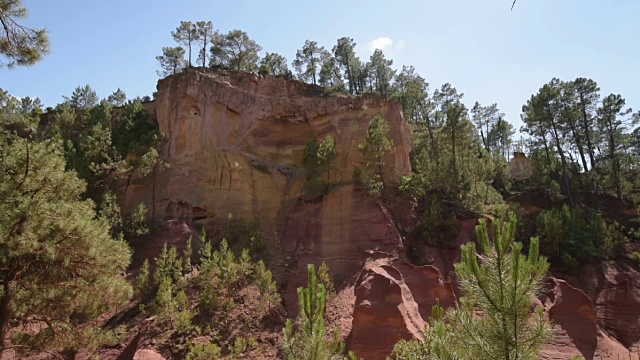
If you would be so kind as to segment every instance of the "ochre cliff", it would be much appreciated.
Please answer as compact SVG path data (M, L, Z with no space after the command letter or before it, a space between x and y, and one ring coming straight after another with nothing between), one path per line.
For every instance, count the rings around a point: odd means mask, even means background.
M151 209L156 227L171 222L165 233L178 232L176 244L204 226L211 235L222 237L228 214L248 219L259 218L263 231L271 231L275 240L268 251L282 278L285 306L291 316L297 312L296 288L306 284L306 265L326 262L337 285L342 288L337 301L329 301L328 315L331 325L339 325L349 348L367 360L384 359L398 340L420 336L437 298L444 307L454 306L459 291L454 284L453 263L459 260L459 249L423 249L434 266L415 267L406 260L402 238L393 219L398 217L415 218L412 205L406 201L388 207L352 183L353 168L362 161L358 145L364 142L368 125L377 114L388 120L394 149L385 160L392 170L384 176L388 184L397 184L402 176L411 173L409 158L411 141L408 127L396 102L375 95L351 96L327 94L319 87L274 77L232 72L203 72L187 70L159 82L155 109L160 128L169 137L160 158L170 166L151 177L141 178L135 173L122 187L125 213L129 213L142 201ZM551 277L547 293L540 301L554 325L557 336L542 353L546 359L563 359L580 354L588 358L629 358L625 348L638 345L640 330L640 275L612 266L604 270L594 267L591 283L576 285ZM327 195L309 194L305 188L306 176L302 161L304 147L311 140L320 141L331 133L336 139L337 158L330 172L335 187ZM461 230L455 243L460 245L473 240L476 219L460 220ZM160 245L147 245L148 251L157 251Z
M200 222L208 226L222 225L228 214L250 218L257 217L266 222L275 220L281 214L281 210L297 199L305 179L301 165L304 146L311 140L321 141L328 134L335 135L337 155L331 174L331 181L351 182L354 164L360 163L361 157L358 145L363 142L368 125L375 115L381 115L391 124L388 136L394 141L394 151L387 160L394 170L386 180L398 183L400 175L409 174L410 133L397 104L375 95L355 97L325 95L320 87L274 77L263 77L246 73L205 73L188 69L181 74L161 80L158 85L156 112L160 130L169 136L164 159L171 167L156 176L155 196L150 181L137 182L134 177L126 191L124 208L127 213L141 202L149 203L155 198L155 220L159 222L174 219Z

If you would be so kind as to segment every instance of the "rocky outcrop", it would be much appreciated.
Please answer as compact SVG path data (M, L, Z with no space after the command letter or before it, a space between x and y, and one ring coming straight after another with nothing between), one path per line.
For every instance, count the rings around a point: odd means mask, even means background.
M450 307L455 303L455 297L451 283L443 281L438 270L432 266L417 267L388 253L376 252L367 261L357 281L355 290L356 298L353 313L352 329L347 342L348 347L360 357L368 359L385 359L399 340L421 339L427 321L431 315L432 307L438 298L442 307Z
M274 221L289 202L295 202L299 196L304 177L301 170L303 150L308 141L315 140L320 141L330 133L335 137L337 154L331 173L331 181L351 182L354 165L360 164L361 156L358 145L364 141L369 122L377 115L381 115L391 124L388 136L394 142L394 151L388 154L387 163L392 165L393 171L387 175L387 181L397 184L400 176L409 173L410 133L397 103L376 95L367 95L356 97L325 94L323 88L281 78L234 72L205 72L188 70L159 81L155 113L161 130L169 136L162 159L171 167L156 174L155 180L132 177L125 190L124 212L130 212L142 201L154 210L156 223L173 219L202 223L210 227L221 227L229 213L247 218L259 217L263 221Z
M513 157L510 161L509 166L510 175L512 179L519 180L524 180L529 177L528 172L530 161L523 152L514 152Z
M568 359L577 355L589 359L637 359L637 355L633 355L619 342L600 327L597 311L591 299L582 291L570 285L563 280L551 278L548 283L550 289L543 300L547 315L553 326L555 334L550 343L545 346L541 353L545 359Z

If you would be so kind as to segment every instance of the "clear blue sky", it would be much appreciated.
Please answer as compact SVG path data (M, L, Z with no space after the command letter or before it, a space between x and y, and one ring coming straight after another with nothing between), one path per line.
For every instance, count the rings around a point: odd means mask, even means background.
M40 97L46 106L54 106L79 85L89 84L104 98L119 87L130 97L149 95L156 89L158 63L155 59L163 46L176 46L169 33L183 20L212 20L215 28L225 32L237 28L245 31L263 47L263 51L281 53L290 61L306 39L315 40L330 50L340 36L351 36L357 43L356 50L362 59L371 55L370 43L376 39L397 68L413 64L419 73L429 81L432 90L448 81L465 94L465 103L470 107L477 100L484 104L496 102L510 121L519 125L520 108L529 97L553 77L570 80L580 77L591 77L599 83L603 96L613 92L623 94L629 107L640 108L640 0L518 0L514 10L510 12L511 0L394 0L253 1L245 0L106 0L22 0L30 13L25 23L32 26L44 26L49 30L52 53L34 67L0 70L0 86L15 96Z

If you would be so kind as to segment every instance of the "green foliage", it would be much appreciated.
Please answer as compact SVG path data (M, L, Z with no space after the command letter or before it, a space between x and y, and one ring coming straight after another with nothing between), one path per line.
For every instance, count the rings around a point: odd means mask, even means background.
M149 260L145 259L136 277L134 284L134 294L137 296L144 295L149 290L151 285L150 276L150 271Z
M415 340L400 343L394 350L392 359L531 359L539 357L538 350L551 335L550 324L544 319L542 307L532 308L531 299L533 295L539 295L543 288L543 279L549 268L546 258L539 256L539 243L537 238L531 238L529 256L521 254L522 244L514 241L517 223L513 216L508 223L494 222L494 241L490 240L484 219L475 229L482 252L481 256L476 251L475 243L471 242L462 246L462 260L454 266L461 289L465 296L461 299L460 308L450 309L443 317L443 311L438 307L434 308L434 316L424 334L424 341Z
M221 349L218 345L213 343L207 344L199 344L191 345L188 353L186 356L186 360L207 360L216 359L220 358L222 353Z
M335 287L331 279L331 274L330 276L329 268L324 261L318 269L318 279L319 283L323 285L326 289L327 297L330 298L336 295Z
M140 203L134 210L130 216L125 223L124 228L126 234L130 236L138 236L145 235L150 233L150 229L147 223L147 213L148 211L144 203Z
M385 95L390 95L391 89L391 82L396 72L392 67L393 63L393 60L389 60L385 58L382 49L375 49L373 54L371 55L369 64L370 70L370 84L371 88L370 91Z
M537 218L538 231L543 240L542 252L550 256L560 258L568 268L575 270L578 264L584 263L595 257L615 258L623 253L625 245L628 241L618 223L608 225L600 214L580 209L570 209L566 205L561 209L543 210Z
M257 71L259 58L258 54L263 48L249 37L246 32L237 29L230 31L224 35L217 32L213 35L212 41L210 66L217 66L236 71Z
M457 218L453 212L447 208L435 197L430 197L425 200L425 204L421 204L421 209L425 209L419 219L417 226L418 234L423 243L432 246L440 246L449 247L455 244L459 229Z
M325 195L329 193L335 184L330 181L330 171L332 164L336 157L335 140L330 133L319 145L316 140L312 140L307 143L303 151L303 164L307 171L307 177L306 190L311 194L321 194ZM326 179L320 177L318 173L324 169L327 171Z
M178 334L185 334L195 329L192 323L192 320L195 314L190 308L189 300L184 289L177 288L173 283L170 277L164 277L160 284L155 299L155 312L157 315L157 323L163 326L167 325L176 330Z
M182 257L183 267L183 271L186 275L192 271L192 267L191 260L193 254L192 241L192 236L190 236L187 241L187 243L184 250L183 251Z
M634 251L631 255L631 259L635 262L637 266L640 266L640 252Z
M241 336L237 336L233 344L229 349L230 355L231 353L232 358L240 358L244 356L244 354L250 351L257 346L257 340L254 338L245 338Z
M292 78L293 76L291 72L288 67L286 58L276 53L272 53L266 52L264 57L260 60L259 74L264 75L283 76L287 78Z
M344 70L344 74L348 85L348 90L350 94L355 94L360 92L359 86L358 75L362 63L355 53L355 48L356 44L352 38L343 37L337 40L337 43L332 50L337 66Z
M425 359L444 360L456 360L465 358L461 354L459 346L460 336L456 336L453 326L445 321L445 313L438 300L432 308L432 315L430 318L423 334L424 341L412 340L408 341L402 340L395 345L389 360L421 360Z
M255 218L251 220L245 219L241 217L231 217L227 224L226 238L228 239L231 244L237 244L242 248L248 248L251 254L258 254L265 250L264 238L260 230L259 218Z
M195 24L190 21L181 21L179 25L176 30L171 32L173 39L178 43L187 47L188 51L188 65L190 68L192 64L191 60L192 56L192 46L198 39L198 29ZM184 54L184 48L182 51L182 57ZM164 53L164 47L163 50Z
M301 287L297 289L300 312L295 326L292 320L288 319L285 326L282 348L286 358L290 360L300 360L305 359L314 360L343 359L344 345L339 340L336 331L332 340L326 340L326 329L324 321L325 309L327 292L325 286L318 281L314 265L308 264L308 284L306 288ZM354 354L349 354L348 359L356 358Z
M358 145L364 159L362 174L360 178L365 188L373 197L379 197L384 186L384 174L389 171L388 164L385 163L386 154L393 149L393 142L388 139L386 135L389 129L389 125L381 116L377 115L371 122L367 130L367 135L365 139L365 143Z
M148 151L154 142L154 137L159 132L157 123L149 124L149 115L140 99L136 99L124 107L123 111L118 121L114 124L112 132L112 141L118 153L122 158L126 158L130 154L141 156Z
M319 162L318 155L319 143L314 139L307 142L303 151L303 164L307 170L308 178L309 179L317 175L317 170Z
M175 74L180 72L184 69L187 64L184 58L185 52L184 48L177 46L179 47L162 47L162 55L156 56L156 60L160 63L159 64L162 69L157 71L158 76L163 77Z
M74 173L65 171L65 164L60 143L49 140L38 142L19 137L3 127L0 131L0 205L0 276L2 280L2 299L0 307L0 340L5 337L9 321L18 320L27 327L39 325L44 329L37 333L23 333L12 344L48 349L78 348L97 339L100 331L89 324L99 313L120 306L132 296L132 289L120 275L124 273L130 261L131 252L127 244L110 236L108 222L103 218L97 218L94 203L90 200L80 200L86 186ZM74 324L70 327L69 318L74 315ZM6 110L0 107L0 114Z
M269 169L267 165L258 163L252 163L252 166L257 170L267 174L269 173Z
M337 155L336 150L334 136L330 134L325 137L325 139L319 144L317 152L318 165L327 169L327 180L330 181L330 171L332 163L335 159Z
M297 51L296 58L293 62L293 65L297 73L298 80L310 82L316 86L318 74L322 66L322 61L323 55L327 52L324 47L319 47L316 41L306 40L303 48Z
M28 12L22 5L21 0L0 0L0 20L3 30L0 34L0 54L2 58L0 61L0 68L5 66L11 68L18 66L30 66L40 61L44 55L49 54L49 41L47 32L45 28L40 29L32 28L18 23L18 19L27 18Z
M74 108L78 110L91 108L97 105L99 101L99 98L96 92L90 85L86 84L85 86L77 86L73 92L70 98L65 98L70 104Z
M219 249L213 252L210 258L201 258L201 273L199 281L202 287L202 293L200 305L204 312L212 312L218 309L222 305L229 307L234 306L234 300L237 292L251 280L254 270L254 266L249 255L249 251L245 248L238 259L229 247L227 242L224 238L220 244ZM226 295L224 299L219 296L222 294Z
M154 259L156 267L154 275L154 281L156 285L160 285L165 279L169 279L173 283L177 282L182 277L183 265L182 259L178 257L177 250L174 246L168 248L166 241L158 257Z
M280 296L277 290L277 285L273 278L273 275L271 271L267 269L265 263L261 260L255 265L254 277L254 281L258 287L261 295L261 307L266 305L266 309L268 312L271 308L271 305L280 302Z
M101 204L100 202L99 214L101 218L105 219L108 223L110 228L111 234L113 236L120 231L123 225L123 221L120 206L118 205L117 198L115 193L111 191L107 191L104 195Z

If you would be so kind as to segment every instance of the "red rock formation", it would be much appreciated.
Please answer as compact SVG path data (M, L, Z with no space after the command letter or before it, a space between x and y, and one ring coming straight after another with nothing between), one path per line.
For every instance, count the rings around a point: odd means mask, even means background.
M385 178L390 183L397 183L401 175L409 174L410 134L397 103L374 95L356 97L327 95L318 87L274 77L264 77L243 73L207 73L188 70L163 80L158 84L157 117L162 131L168 134L169 141L162 156L171 168L157 175L154 194L151 180L134 177L124 187L125 212L130 212L140 201L155 206L156 221L183 220L188 225L175 225L167 230L182 241L203 224L212 229L221 229L229 213L247 218L260 217L262 225L272 222L281 238L282 253L289 270L284 296L285 304L292 316L297 311L296 288L306 284L306 265L327 262L335 283L357 278L352 295L340 295L345 301L329 302L332 324L349 324L348 346L367 360L384 359L398 340L420 336L437 298L444 307L453 306L456 296L451 283L443 280L455 280L452 266L459 258L459 249L425 249L434 266L416 267L405 261L403 241L387 208L350 184L353 168L362 159L357 145L363 142L368 124L376 115L381 115L390 122L389 137L393 140L395 149L386 160L395 170ZM623 345L632 346L639 342L640 296L638 274L614 267L595 277L599 282L585 293L561 280L552 279L550 293L542 300L558 335L544 351L545 359L564 359L580 353L587 358L629 358ZM304 191L305 178L301 163L304 146L310 140L322 140L328 133L335 136L338 155L330 179L340 184L326 195L310 198ZM416 223L411 204L394 203L394 213L406 224ZM462 220L457 245L472 241L476 219Z
M544 359L568 359L575 355L579 355L587 359L629 359L629 351L614 338L601 329L598 323L598 316L594 304L584 292L570 285L566 281L550 278L549 283L550 289L543 301L550 321L554 324L555 336L552 340L541 352Z
M304 146L311 140L321 141L327 134L333 134L336 141L337 156L331 174L331 181L351 181L354 166L362 160L358 145L364 141L369 122L377 115L382 115L390 124L389 137L393 140L394 150L385 161L393 167L393 172L386 176L387 181L397 184L400 176L411 172L408 156L410 149L410 133L397 103L373 94L356 97L324 94L322 88L271 76L264 77L245 73L203 73L193 69L159 81L156 105L157 118L161 130L169 136L163 159L171 165L169 169L157 175L155 197L151 179L139 179L135 175L125 188L124 212L129 214L141 201L153 209L152 199L155 198L155 214L158 221L176 219L201 222L209 226L222 226L228 213L247 218L258 217L266 222L275 220L284 205L297 200L304 180L301 164Z
M409 264L406 260L394 257L390 254L381 252L373 252L372 257L368 259L357 281L355 290L356 298L353 313L352 329L347 342L348 347L360 357L368 359L385 359L398 341L421 337L428 319L431 315L431 308L439 298L441 306L448 307L453 305L455 298L451 284L443 281L437 269L431 266L417 267Z

